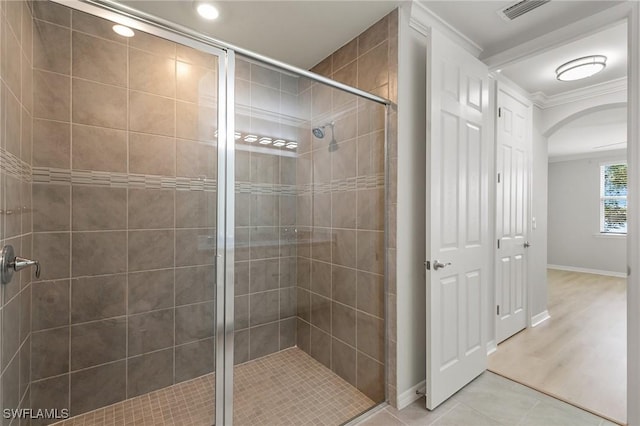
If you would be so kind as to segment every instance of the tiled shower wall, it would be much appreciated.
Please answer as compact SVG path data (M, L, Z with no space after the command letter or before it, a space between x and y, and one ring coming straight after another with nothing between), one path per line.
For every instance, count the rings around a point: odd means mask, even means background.
M386 373L388 380L387 394L390 404L396 404L396 344L395 259L397 139L395 107L391 106L388 118L387 141L387 192L382 188L358 190L350 193L331 192L331 197L319 194L315 197L312 215L312 235L330 234L333 241L331 261L316 254L320 238L315 237L310 260L299 250L298 273L308 277L306 270L310 268L310 311L304 308L309 300L304 289L298 289L298 346L310 349L311 354L377 402L384 399L385 351L384 317L386 313L388 344ZM398 16L396 9L314 67L314 72L397 102ZM357 115L348 120L346 129L336 128L336 137L344 141L344 148L330 154L322 146L312 155L313 170L321 175L328 164L327 157L332 157L332 180L355 176L385 176L384 149L384 109L358 99ZM335 91L332 98L332 111L340 110L345 96ZM320 91L311 93L314 105L331 99ZM331 283L331 287L317 283L318 279ZM330 229L327 214L328 210L332 212ZM385 225L388 230L388 239L384 240ZM314 111L314 126L319 121ZM385 272L388 278L386 289L384 285ZM353 122L357 122L357 128L351 128ZM340 253L350 253L345 259Z
M33 108L33 96L31 72L32 55L31 46L31 12L26 2L12 1L0 1L0 8L0 154L0 181L2 197L0 211L0 247L10 243L14 248L16 255L30 257L32 228L31 203L31 127ZM30 327L32 278L34 270L28 269L14 275L12 281L1 288L0 316L1 320L0 365L1 370L0 381L2 407L13 408L29 406ZM0 423L10 425L10 420L3 417Z
M214 254L216 207L216 146L217 58L138 32L130 40L112 32L112 23L48 2L38 1L34 4L33 41L34 118L33 123L33 256L42 262L42 278L32 284L31 408L69 408L74 415L211 372L214 365Z
M33 2L34 20L24 3L3 2L2 57L23 57L18 74L14 62L2 61L3 100L11 93L23 106L20 121L5 118L13 111L3 103L3 135L17 131L12 123L21 122L19 149L3 140L3 238L11 237L18 253L39 259L44 267L41 279L29 286L31 270L21 273L21 286L3 288L2 378L3 407L15 407L20 397L32 408L70 408L73 415L207 373L213 370L215 191L216 67L215 58L138 32L131 40L113 34L110 23L48 2ZM298 150L258 149L239 143L236 160L236 363L245 362L296 344L375 400L384 399L384 110L380 105L238 58L236 86L236 127L240 132L299 141ZM320 65L334 78L392 98L393 79L378 72L393 60L393 18L387 18L331 57ZM329 154L330 132L322 141L311 138L311 127L334 121L339 150ZM23 175L4 173L17 161L7 151L22 159ZM383 61L382 49L388 49L388 62ZM30 143L33 126L33 157ZM30 202L33 177L33 208Z
M236 141L236 166L235 221L236 228L235 275L235 364L246 362L295 345L295 328L296 300L295 295L296 225L296 163L295 152L283 147L265 146L258 142L246 143L242 138ZM298 102L298 78L288 74L240 57L236 57L235 100L235 128L242 136L249 135L290 141L296 139L300 122Z
M312 183L314 190L309 194L300 194L298 198L298 222L301 241L298 247L298 314L297 341L299 346L375 401L384 401L385 356L384 302L385 244L385 110L383 106L314 83L300 92L301 98L309 99L311 127L335 121L335 135L339 148L331 153L328 149L330 133L323 139L311 137L309 145L303 144L298 169L298 178ZM389 89L387 73L379 71L387 66L391 49L388 37L391 18L387 17L311 70L387 98Z

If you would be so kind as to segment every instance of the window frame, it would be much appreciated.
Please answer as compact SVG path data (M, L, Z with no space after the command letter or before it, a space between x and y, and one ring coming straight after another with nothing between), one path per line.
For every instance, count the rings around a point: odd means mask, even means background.
M605 218L604 209L605 201L610 200L623 200L627 203L628 195L608 196L604 195L605 189L604 168L608 166L617 165L626 165L628 171L628 164L626 160L621 160L617 161L611 161L601 162L599 165L599 232L601 235L612 236L627 236L627 231L623 232L605 231ZM627 193L628 191L628 174L627 176ZM628 227L628 217L626 221Z

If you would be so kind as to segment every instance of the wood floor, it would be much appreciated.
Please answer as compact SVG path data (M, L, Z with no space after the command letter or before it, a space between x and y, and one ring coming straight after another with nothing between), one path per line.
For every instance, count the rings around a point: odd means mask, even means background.
M550 319L535 327L526 329L499 345L497 351L489 357L489 370L529 386L622 424L626 423L626 279L556 270L548 270Z

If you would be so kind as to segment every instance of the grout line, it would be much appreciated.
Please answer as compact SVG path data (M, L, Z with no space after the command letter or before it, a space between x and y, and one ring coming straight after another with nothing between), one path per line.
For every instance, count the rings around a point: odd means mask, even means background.
M172 376L172 383L176 384L176 314L177 310L176 299L177 288L176 275L177 255L178 251L177 242L177 198L174 190L173 197L173 227L174 231L173 238L173 256L174 260L173 275L173 305L174 309L173 320L173 331ZM174 173L177 177L177 159L178 155L177 128L177 102L174 101L173 134L175 155L176 159L173 163ZM177 74L178 76L177 66L178 62L177 57L177 49L175 52L174 69L174 92L177 98L178 93L177 86ZM214 329L213 337L214 353L216 344L215 333L216 330ZM214 304L214 313L215 311L215 302Z
M68 290L68 322L66 326L68 327L68 369L67 367L68 381L67 407L71 412L71 393L72 395L71 382L72 350L72 336L71 332L72 314L72 301L73 291L72 293L73 282L69 279ZM72 166L73 156L73 133L71 127L73 119L73 54L72 31L69 31L70 54L69 73L69 139L69 165ZM73 206L74 202L73 189L70 185L69 190L69 230L73 229ZM73 238L69 233L69 276L73 275Z
M129 261L129 230L130 188L127 188L126 195L125 223L127 231L125 238L126 249L125 264L126 275L125 278L125 391L125 398L130 398L129 393L129 358L130 354L129 339L130 304L129 295L130 290L129 273L130 268ZM125 138L126 150L126 168L127 174L130 174L130 95L130 46L130 39L126 38L126 79L125 83L126 97L126 134Z

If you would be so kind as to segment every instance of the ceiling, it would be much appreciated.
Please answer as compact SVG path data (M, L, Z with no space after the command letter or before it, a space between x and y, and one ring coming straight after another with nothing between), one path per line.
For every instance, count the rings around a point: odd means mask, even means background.
M584 37L503 67L501 73L538 99L548 99L576 90L623 78L627 75L627 24L623 22L600 30L595 28ZM575 22L622 3L618 1L554 0L510 22L500 17L497 12L517 1L439 1L421 0L429 9L483 49L479 59L487 58ZM608 151L624 149L626 145L626 107L590 113L569 123L552 135L548 140L549 158L556 158L566 156L603 154ZM602 54L608 57L606 69L595 76L572 82L561 82L556 79L555 69L570 60L594 54Z
M247 1L214 1L220 12L220 17L214 21L206 21L197 15L193 0L173 1L124 0L119 2L134 8L196 30L218 39L304 69L309 69L365 30L398 6L401 0L294 1L251 0Z
M214 21L207 21L196 15L194 0L120 0L123 4L194 29L218 39L307 70L355 37L406 0L231 0L213 1L220 10L220 18ZM477 44L483 49L481 58L497 53L599 12L621 2L610 0L554 0L510 22L503 20L496 12L517 1L470 0L450 1L418 0L427 7ZM519 75L525 69L532 75L538 72L528 64L517 65L508 71L510 76ZM527 88L540 83L533 78L522 80L522 85ZM553 69L559 65L555 56L549 55L548 69L553 61ZM619 30L607 37L614 38L619 34ZM620 62L616 68L617 75L622 67ZM553 93L564 88L560 86ZM547 87L529 91L535 92Z
M548 138L549 158L582 154L596 154L608 151L626 148L627 132L627 107L617 107L587 114L568 123Z
M309 69L370 26L406 0L232 0L214 1L221 13L219 20L205 21L195 13L194 0L121 0L126 5L194 29L218 39L305 69ZM581 0L554 0L510 22L504 20L496 13L517 1L470 0L452 1L417 0L480 47L482 51L480 58L486 58L617 5L621 1ZM504 67L500 72L530 93L540 93L549 97L580 88L624 77L626 73L626 24L619 24L589 35L583 38ZM604 150L603 145L620 143L626 141L626 109L621 108L590 114L568 124L549 139L549 156L554 157ZM601 74L575 82L558 82L553 71L564 62L590 54L605 54L608 58L608 66ZM625 145L611 145L608 149L621 148Z
M423 0L420 2L482 48L481 59L488 57L536 38L614 6L623 2L610 0L554 0L512 21L505 21L496 12L517 2L516 0L506 1L480 1L476 0L446 1Z
M575 41L508 66L502 69L502 74L515 82L529 93L541 92L548 97L568 91L625 77L627 73L627 26L625 22ZM607 56L607 67L600 73L586 79L569 82L557 81L554 69L570 60L594 54L601 54Z

